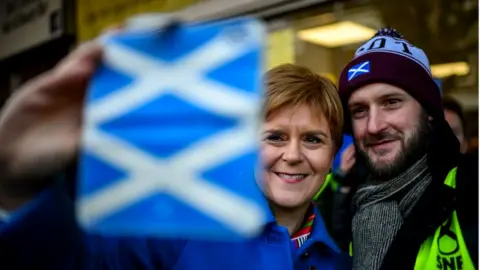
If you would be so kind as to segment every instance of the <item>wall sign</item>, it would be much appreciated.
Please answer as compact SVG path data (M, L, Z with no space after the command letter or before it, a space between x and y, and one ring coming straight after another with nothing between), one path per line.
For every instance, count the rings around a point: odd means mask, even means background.
M62 7L62 0L5 0L0 2L0 60L4 59L58 37L63 34Z
M130 17L141 13L162 12L169 12L181 9L189 5L201 2L198 0L76 0L77 24L77 37L79 41L83 41L95 38L97 36L106 28L119 23Z

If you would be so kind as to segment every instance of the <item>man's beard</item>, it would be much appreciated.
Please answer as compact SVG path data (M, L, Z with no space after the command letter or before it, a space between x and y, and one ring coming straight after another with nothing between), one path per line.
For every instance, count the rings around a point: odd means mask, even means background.
M377 181L383 181L392 179L408 169L412 165L427 153L428 148L428 144L432 129L427 114L423 112L420 116L420 122L409 139L402 144L400 151L393 160L387 164L375 164L369 156L367 152L362 150L357 147L357 151L361 160L363 160L369 169L370 179ZM399 140L402 138L398 135L387 132L383 132L372 136L366 137L364 141L364 145L372 144L377 141L388 140Z

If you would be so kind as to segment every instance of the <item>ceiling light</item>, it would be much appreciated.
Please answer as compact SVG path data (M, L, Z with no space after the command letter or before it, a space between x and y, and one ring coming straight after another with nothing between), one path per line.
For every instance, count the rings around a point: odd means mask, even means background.
M350 21L343 21L335 23L321 26L298 31L298 37L302 40L320 45L326 47L333 48L363 42L375 36L376 30Z
M466 75L470 72L470 68L468 63L466 62L453 62L451 63L439 64L431 66L431 70L433 77L439 78L443 78L448 77L453 75L462 76Z

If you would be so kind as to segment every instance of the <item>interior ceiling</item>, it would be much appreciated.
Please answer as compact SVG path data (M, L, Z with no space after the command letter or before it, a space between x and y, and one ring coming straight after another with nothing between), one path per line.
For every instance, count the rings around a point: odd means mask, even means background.
M466 54L478 51L478 0L404 0L400 1L392 0L371 0L371 3L378 9L385 24L385 25L394 27L406 37L410 42L415 44L424 49L429 56L431 63L438 63L462 60L466 60Z

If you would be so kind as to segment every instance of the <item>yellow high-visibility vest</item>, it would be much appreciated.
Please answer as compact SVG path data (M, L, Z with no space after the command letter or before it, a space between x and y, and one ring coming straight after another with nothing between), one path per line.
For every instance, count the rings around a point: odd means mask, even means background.
M456 211L453 211L450 217L436 230L434 234L425 241L421 246L416 259L414 270L475 270L474 265L466 246L461 230ZM456 189L456 176L457 168L455 168L450 171L445 180L444 184ZM351 242L350 245L349 252L351 256L353 255L352 244Z
M415 264L415 270L431 269L466 270L474 270L475 268L472 260L466 246L458 220L456 211L453 211L452 215L436 230L433 236L428 238L421 246ZM456 174L457 168L455 168L450 171L445 180L444 184L456 189Z

